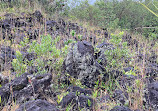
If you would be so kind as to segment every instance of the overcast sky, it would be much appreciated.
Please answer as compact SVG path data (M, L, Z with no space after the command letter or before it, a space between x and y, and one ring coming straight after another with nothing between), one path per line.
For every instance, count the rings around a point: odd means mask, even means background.
M94 4L96 0L88 0L90 4ZM73 2L75 0L70 0L68 1ZM79 1L81 0L79 0L77 0ZM83 1L85 0L82 0Z
M97 0L90 0L89 3L91 4L95 4L93 3Z

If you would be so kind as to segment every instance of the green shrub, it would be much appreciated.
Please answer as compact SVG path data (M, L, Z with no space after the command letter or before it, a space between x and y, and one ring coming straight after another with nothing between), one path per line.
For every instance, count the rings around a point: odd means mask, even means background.
M25 63L24 65L23 58L23 56L20 51L16 51L16 55L17 59L13 59L12 64L13 67L16 73L16 76L19 76L25 72L27 67Z
M121 60L125 60L125 59L130 57L131 56L127 47L127 42L122 42L123 31L122 33L121 31L118 35L112 34L111 35L112 39L110 40L110 44L111 42L114 46L114 49L105 51L105 54L107 58L107 64L108 64L106 68L109 69L118 69L122 68L123 64L123 61Z

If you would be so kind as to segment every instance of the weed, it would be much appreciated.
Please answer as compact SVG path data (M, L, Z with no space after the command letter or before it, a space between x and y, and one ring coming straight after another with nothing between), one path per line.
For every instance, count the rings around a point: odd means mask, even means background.
M76 33L75 32L73 29L71 32L72 37L73 36L74 37Z
M16 75L16 76L20 76L22 74L26 71L26 64L23 63L23 56L20 51L16 51L16 55L17 59L13 59L12 65L17 74Z
M105 51L105 54L107 58L107 63L108 65L106 67L107 71L116 70L116 69L121 70L123 67L123 61L121 60L124 60L130 57L131 57L131 56L127 47L127 42L122 42L122 37L124 33L125 32L121 32L117 35L113 34L111 34L112 39L110 40L110 44L111 42L114 46L114 49L108 50Z
M57 103L60 104L61 100L62 102L63 97L67 95L68 94L69 94L68 90L67 92L62 93L59 95L57 95Z

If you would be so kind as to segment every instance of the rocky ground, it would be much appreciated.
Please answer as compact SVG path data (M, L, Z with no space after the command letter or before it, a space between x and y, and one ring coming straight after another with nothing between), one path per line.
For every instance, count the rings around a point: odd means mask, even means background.
M125 63L123 70L116 69L108 70L105 68L108 64L108 58L104 51L111 51L115 49L115 45L108 42L108 39L111 39L110 34L105 30L98 30L90 31L77 24L70 21L65 21L60 18L58 20L46 19L43 16L40 11L36 11L32 14L22 13L18 16L10 13L5 15L0 20L0 41L1 39L0 48L0 85L0 95L1 111L5 106L10 111L13 101L20 106L15 111L62 111L67 110L77 111L81 110L90 111L100 110L121 111L130 111L134 110L136 111L149 110L158 111L158 70L157 55L153 48L156 44L156 40L152 42L150 46L146 48L150 54L143 52L144 43L143 45L137 39L133 39L129 34L124 34L122 40L126 42L128 47L135 47L136 54L134 56L135 63L140 67L136 70L132 65L128 65L131 58L121 60ZM35 52L29 52L28 50L34 42L34 40L41 42L40 37L42 34L50 35L52 40L53 40L59 36L61 37L56 46L59 50L66 46L65 44L68 44L68 48L67 52L63 59L61 67L57 70L53 69L50 64L55 64L56 60L43 55L40 59L43 63L48 62L52 62L49 64L45 64L39 71L50 69L43 74L39 74L38 68L35 63L31 66L27 64L27 70L19 76L16 76L18 73L12 63L14 59L18 59L17 50L20 50L22 63L26 65L25 61L33 61L39 58L39 54ZM110 93L108 87L102 87L102 82L107 83L111 77L117 81L117 85L112 86L112 93ZM24 38L28 38L28 42L20 47L16 47L18 43L19 45L27 39ZM144 107L139 107L138 103L142 103ZM69 40L76 41L70 44L69 45ZM96 90L99 94L95 97ZM57 77L58 73L61 73L59 78ZM77 83L75 80L79 80L79 86ZM136 74L127 73L131 71ZM64 83L65 87L61 87ZM53 78L59 79L57 81ZM52 50L48 51L52 53Z

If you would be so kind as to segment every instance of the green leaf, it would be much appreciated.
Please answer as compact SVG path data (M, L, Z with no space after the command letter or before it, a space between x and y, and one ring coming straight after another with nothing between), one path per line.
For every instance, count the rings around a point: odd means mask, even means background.
M88 98L88 106L90 107L91 106L91 102Z

